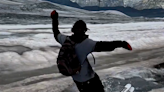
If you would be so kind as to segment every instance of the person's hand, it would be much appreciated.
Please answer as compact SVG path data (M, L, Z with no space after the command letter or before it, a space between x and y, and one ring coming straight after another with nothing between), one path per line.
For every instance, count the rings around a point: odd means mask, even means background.
M58 19L58 14L56 10L53 10L51 13L51 18L54 19Z
M128 42L124 41L122 41L122 47L128 50L132 50L132 48Z

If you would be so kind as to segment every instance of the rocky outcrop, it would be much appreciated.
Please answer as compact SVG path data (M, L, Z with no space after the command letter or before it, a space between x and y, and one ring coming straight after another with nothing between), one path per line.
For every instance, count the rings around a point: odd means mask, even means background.
M164 0L72 0L70 1L78 3L80 6L84 7L85 6L93 6L108 7L114 7L118 6L131 7L139 10L146 9L151 9L164 8Z

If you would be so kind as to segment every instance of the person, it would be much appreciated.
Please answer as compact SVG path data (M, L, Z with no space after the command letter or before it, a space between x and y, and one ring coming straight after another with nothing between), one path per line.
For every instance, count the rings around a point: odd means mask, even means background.
M110 51L113 51L115 48L122 47L128 50L132 50L129 44L125 41L95 41L89 38L89 36L85 34L88 29L85 22L83 20L80 20L76 21L71 30L73 33L69 38L73 41L77 43L75 46L75 50L79 60L82 65L81 70L79 73L72 76L73 80L75 83L77 87L80 92L104 92L104 86L103 86L101 81L98 75L92 68L87 58L87 55L92 52ZM58 14L55 10L51 13L52 23L52 28L54 36L54 37L58 43L59 42L62 45L66 39L67 35L60 33L58 26L59 25L58 18Z

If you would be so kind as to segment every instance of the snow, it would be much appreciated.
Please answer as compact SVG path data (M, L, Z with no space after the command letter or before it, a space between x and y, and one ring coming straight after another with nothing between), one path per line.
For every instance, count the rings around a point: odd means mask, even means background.
M105 69L103 69L96 72L100 73L98 74L104 77L101 78L103 79L110 76L111 77L126 80L124 79L136 77L142 78L148 81L155 82L156 82L156 78L155 80L156 75L161 76L163 76L164 72L163 69L158 69L150 68L151 66L161 63L163 63L163 60L164 58L160 59L156 58L158 59L151 60L151 59L149 60L138 62L130 64L127 64L119 66L109 68Z
M73 84L73 82L71 78L70 77L62 78L61 78L57 80L53 79L51 80L47 80L40 82L38 82L34 84L29 85L25 85L27 82L27 84L31 82L44 79L49 78L59 77L60 75L59 73L55 73L53 74L43 75L35 77L28 78L24 80L20 81L5 85L1 86L0 85L0 89L4 92L39 92L62 92L63 90L69 87L69 88L72 90L68 92L76 92L77 89L74 85L73 89L70 87L69 86ZM140 77L144 79L146 79L150 81L155 81L153 73L157 74L158 75L163 75L163 70L152 69L147 67L141 66L139 65L142 65L142 62L139 62L139 64L129 64L110 68L97 71L96 71L101 78L103 83L104 81L105 83L105 78L108 78L110 75L110 78L117 78L122 79L134 77ZM154 89L151 91L149 92L163 92L163 88L159 88L161 89ZM150 64L148 65L153 65L155 64L151 63L155 61L142 61ZM118 84L117 86L119 86Z
M41 25L0 25L1 30L4 29L2 30L6 29L10 30L8 29L20 29L18 30L23 29L29 29L30 28L31 29L36 28L34 29L39 28L51 28L53 26L51 25L45 25L39 24ZM10 26L10 27L9 28L9 26Z
M0 3L3 4L7 4L11 5L9 4L14 5L18 5L23 3L20 3L7 0L0 0Z
M164 92L164 88L159 88L161 89L154 89L151 91L148 92Z
M99 13L111 14L124 16L129 17L129 16L119 11L113 10L104 10L106 11L100 10L102 11L90 11L94 13L100 12Z
M94 25L88 24L88 28L91 29L87 32L93 40L108 40L106 41L115 40L127 40L132 43L134 42L132 41L140 41L144 46L144 43L151 43L153 43L155 39L156 42L157 40L157 39L161 39L162 40L164 38L162 38L164 34L163 29L164 28L163 25L164 23L162 22L143 22L139 23L135 23L117 24L100 24ZM0 28L3 29L8 30L8 32L51 32L52 34L51 25L30 25L26 26L18 25L11 25L9 29L8 26L9 25L2 25ZM35 39L33 40L40 40L40 43L42 39L44 41L45 40L41 38L53 39L53 35L51 34L38 34L34 36ZM68 32L63 34L71 34L70 31L72 25L63 25L59 27L62 33L63 32ZM21 40L25 40L29 39L25 37L24 38L20 38L16 39L19 40L21 43ZM38 28L41 30L33 30L31 29L36 29ZM136 47L137 49L136 44L131 44L135 46L132 47ZM43 30L42 28L47 28L47 30ZM21 30L23 29L29 29L27 30ZM35 44L31 44L29 45L33 45ZM143 44L142 42L144 41L144 42ZM152 25L154 26L149 26ZM18 29L20 30L15 30ZM16 40L15 38L14 40ZM106 34L103 34L104 33Z
M35 69L56 65L56 58L58 54L59 49L55 48L53 50L48 46L60 46L58 47L62 46L56 42L53 36L53 33L51 28L51 24L48 25L11 25L11 27L8 27L8 25L0 25L1 30L0 32L7 35L10 34L11 36L14 32L14 34L21 33L25 35L28 33L36 33L31 36L27 36L11 38L5 38L0 40L0 44L5 46L11 46L18 45L28 47L32 49L33 50L27 51L26 51L21 55L16 52L9 51L0 53L0 65L5 66L7 67L3 69L11 69L14 71L22 71ZM134 51L145 49L155 48L164 46L163 42L164 40L164 28L163 26L164 22L139 22L137 23L128 23L120 24L122 23L108 24L89 24L87 25L90 30L86 33L90 35L90 38L97 41L102 40L108 41L117 40L124 40L128 41L131 45ZM127 64L120 67L114 67L107 69L102 70L97 72L101 75L105 75L103 74L109 75L116 78L122 79L134 77L134 76L144 78L149 81L153 81L154 80L152 72L159 73L157 74L161 74L164 72L150 69L144 67L151 67L151 65L159 64L159 63L163 62L163 58L155 58L157 59L152 59L138 63L138 62L133 65L129 65ZM45 90L50 90L53 92L59 92L67 87L73 83L71 79L70 78L66 78L62 80L57 80L60 82L56 82L56 80L46 81L30 85L6 89L2 92L11 92L9 91L13 90L16 92L22 92L22 90L26 90L31 92ZM110 55L118 53L131 52L121 48L118 48L111 52L93 53L95 57L98 57L104 55ZM71 30L72 25L59 25L60 30L62 33L67 35L71 35L70 28ZM122 64L127 62L125 61L119 61L115 63L113 61L113 64ZM38 49L44 47L45 51ZM66 82L60 85L61 82Z
M4 25L0 25L0 36L5 36L5 38L0 38L0 72L8 73L19 71L25 71L29 70L38 69L51 66L56 65L56 59L58 54L59 48L61 45L54 40L52 29L52 24L24 25L12 25L6 24ZM87 24L88 28L90 29L87 33L91 39L98 41L102 40L104 41L121 40L125 40L130 43L134 51L139 51L137 50L156 48L164 46L164 22L139 22L135 23L124 23L102 24ZM47 74L28 78L20 81L5 85L0 85L0 90L4 92L60 92L74 83L70 77L58 79L54 79L62 75L58 73L53 74ZM140 77L152 82L156 81L152 73L155 73L159 75L163 75L164 74L163 70L158 70L145 67L152 67L152 66L163 62L164 58L162 57L146 60L144 61L139 57L146 53L138 54L138 57L132 59L140 61L132 64L128 64L116 67L114 67L97 71L98 75L100 75L103 79L104 75L121 79L129 78L134 77ZM90 11L82 10L56 4L53 4L67 11L56 10L63 16L72 17L94 17L94 14L90 15ZM118 48L111 52L93 53L95 57L104 56L108 56L114 54L121 53L125 53L132 52L126 50L122 48ZM42 9L43 12L39 11L33 11L34 13L30 12L22 11L17 12L17 14L22 14L39 15L50 16L48 15L52 10L50 9ZM59 24L59 28L62 33L68 35L72 35L71 31L72 24L62 25ZM21 4L27 1L14 0L12 1L6 0L1 0L0 3L7 4ZM117 11L109 11L99 11L107 14L111 14L125 16L129 16ZM118 64L123 64L127 62L126 60L116 62L112 62L111 65ZM160 89L155 89L149 92L163 92L164 88ZM16 11L5 10L1 10L0 13L7 12L12 13ZM23 54L18 53L17 50L23 51ZM40 0L27 0L33 2ZM25 46L21 48L16 45ZM10 46L10 50L6 46ZM52 80L44 80L49 78ZM49 47L53 45L55 47ZM27 50L28 47L31 50ZM70 92L76 92L75 90ZM99 13L98 11L94 13ZM32 84L25 85L29 83ZM2 50L5 49L5 51Z
M1 91L6 92L12 92L10 91L15 92L41 92L39 91L48 92L59 92L63 90L73 83L73 82L70 78L69 76L69 78L65 78L58 80L56 80L53 78L61 76L61 74L58 74L56 73L54 74L40 75L40 76L28 78L22 81L17 81L19 82L12 83L9 85L4 85L0 87L1 89ZM29 85L24 85L27 83L39 80L46 79L48 78L52 78L52 80L46 80L48 81L40 82L35 84ZM12 86L13 86L13 88L9 88Z
M14 52L3 52L5 53L1 53L0 58L1 62L0 63L2 63L2 62L6 64L20 64L22 63L21 60L18 60L22 57L21 56ZM12 62L13 63L11 63L11 62Z
M57 57L57 53L51 54L53 53L52 51L50 55L50 52L48 55L48 52L45 52L37 50L34 50L30 52L26 52L23 54L23 58L24 57L29 61L33 62L34 63L35 62L39 64L40 63L45 63L46 62L47 63L52 60L53 60L53 61L57 59L54 57Z
M43 52L38 49L43 47L48 48L48 46L61 46L60 44L56 42L53 36L52 28L51 24L47 25L11 25L8 27L9 25L0 25L1 30L1 34L10 35L13 33L17 34L18 33L22 33L26 36L26 33L34 32L36 33L31 36L27 36L19 37L4 38L0 40L0 45L12 46L17 45L28 47L35 50L24 52L23 55L20 55L15 52L6 52L0 53L1 56L0 61L1 63L4 62L8 64L12 63L13 64L26 64L28 65L40 63L50 64L56 59L58 52L51 51L49 54L50 50ZM87 25L90 30L87 33L91 39L98 41L102 40L102 41L123 40L124 40L130 43L134 51L143 49L147 49L156 48L164 46L163 42L164 40L164 22L140 22L136 23L128 23L120 24L122 23L108 24L89 24ZM108 52L94 53L95 57L98 57L104 55L113 55L111 54L130 52L122 48L118 48L111 52ZM69 35L73 34L70 32L72 25L59 25L60 31L64 34ZM4 57L12 57L10 58L4 59ZM118 62L116 63L125 63L122 61Z
M11 35L11 33L9 32L0 32L0 35Z
M35 84L24 86L16 87L4 90L2 91L5 92L12 92L10 91L17 92L42 92L40 91L45 92L61 92L62 91L71 85L73 82L70 78L64 78L60 80L55 80L40 82Z
M12 83L9 85L7 85L1 86L1 89L7 89L11 87L9 86L16 86L14 87L21 85L23 85L27 83L39 80L43 79L54 78L60 77L62 75L59 73L55 73L53 74L49 74L37 76L32 77L24 79L23 81L20 81Z

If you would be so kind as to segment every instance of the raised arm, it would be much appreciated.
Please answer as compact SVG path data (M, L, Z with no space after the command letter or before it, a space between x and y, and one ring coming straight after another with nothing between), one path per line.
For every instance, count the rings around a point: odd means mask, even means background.
M131 46L130 45L130 44L125 41L100 41L98 42L97 42L95 47L94 52L98 52L107 51L112 51L116 48L122 47L123 48L127 49L128 50L132 50Z
M58 28L59 23L58 22L58 14L55 10L51 12L52 24L52 28L54 36L54 38L55 38L57 42L59 42L57 38L57 37L60 32Z

